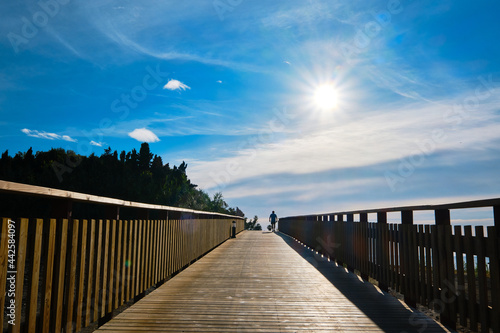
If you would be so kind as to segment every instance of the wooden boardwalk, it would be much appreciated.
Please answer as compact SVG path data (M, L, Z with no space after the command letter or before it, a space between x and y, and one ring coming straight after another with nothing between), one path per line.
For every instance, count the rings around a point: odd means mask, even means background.
M153 292L100 328L102 332L294 332L449 332L439 324L418 312L413 312L393 297L379 291L371 284L360 280L357 276L330 262L315 257L313 253L286 235L254 231L246 231L227 241Z

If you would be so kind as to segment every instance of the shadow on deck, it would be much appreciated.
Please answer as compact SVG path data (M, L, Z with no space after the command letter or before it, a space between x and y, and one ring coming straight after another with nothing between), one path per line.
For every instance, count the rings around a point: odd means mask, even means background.
M391 295L382 291L371 283L363 280L357 275L340 266L323 258L310 249L299 243L289 236L279 232L276 234L281 238L304 259L308 262L319 272L338 290L381 329L386 332L453 332L420 312L414 309L408 307Z

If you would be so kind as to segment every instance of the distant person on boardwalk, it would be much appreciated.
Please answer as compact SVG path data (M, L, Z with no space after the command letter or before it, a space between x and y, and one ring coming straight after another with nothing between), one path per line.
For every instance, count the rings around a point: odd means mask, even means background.
M272 212L269 217L269 222L271 223L272 231L273 232L275 232L276 231L275 226L278 219L276 213L275 215L275 211L272 211Z

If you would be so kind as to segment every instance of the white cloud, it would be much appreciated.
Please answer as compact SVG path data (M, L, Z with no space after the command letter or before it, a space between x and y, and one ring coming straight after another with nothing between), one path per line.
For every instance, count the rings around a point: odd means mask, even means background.
M163 88L163 89L167 89L172 91L177 90L182 90L191 89L190 87L183 83L177 80L173 79L171 79Z
M145 128L139 128L141 129L137 129L127 134L131 137L141 142L147 142L151 143L152 142L157 142L161 140L151 131Z
M403 110L399 104L390 109L375 111L365 114L354 112L341 122L320 124L308 122L306 117L297 126L297 132L278 140L264 140L275 135L270 129L257 133L241 146L246 148L236 152L232 155L206 161L197 161L191 164L190 175L194 182L206 189L215 188L222 184L233 184L249 178L283 174L304 175L331 170L362 167L384 163L414 156L423 156L430 163L430 155L444 151L457 152L450 155L449 165L460 164L466 155L475 150L482 156L488 156L488 149L495 149L500 137L500 128L499 117L496 113L498 98L493 97L469 111L465 110L453 111L453 105L465 101L470 92L455 100L438 103L420 103Z
M103 143L101 142L96 142L92 140L90 143L90 145L101 147L102 147Z
M223 81L220 80L216 81L217 83L222 84L222 82Z
M71 142L77 142L77 140L70 137L71 136L64 135L60 138L63 140Z
M51 133L43 131L32 130L25 128L20 131L27 135L31 137L47 139L52 140L62 140L72 142L77 142L77 140L67 135L60 135L55 133Z

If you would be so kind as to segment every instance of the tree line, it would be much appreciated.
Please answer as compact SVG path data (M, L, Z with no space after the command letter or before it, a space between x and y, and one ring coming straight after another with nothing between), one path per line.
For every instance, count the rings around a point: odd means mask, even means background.
M19 152L11 157L7 149L0 158L0 179L22 183L116 198L126 200L215 212L240 216L245 216L238 207L232 208L225 202L222 193L218 192L211 197L191 182L186 173L187 165L184 161L178 166L171 167L168 162L165 165L161 157L152 153L148 143L142 143L138 153L135 148L128 152L123 151L119 153L108 147L102 155L98 156L93 153L89 156L79 155L72 151L59 148L33 153L32 148L25 152ZM73 168L68 167L68 161L72 161Z

